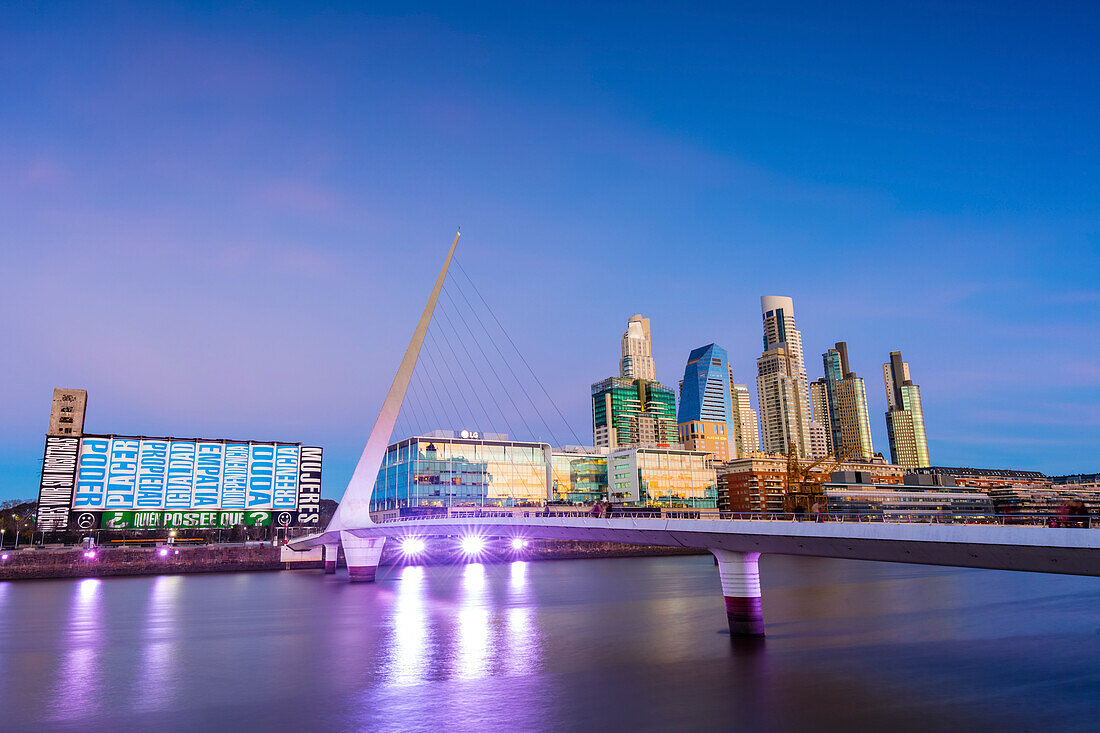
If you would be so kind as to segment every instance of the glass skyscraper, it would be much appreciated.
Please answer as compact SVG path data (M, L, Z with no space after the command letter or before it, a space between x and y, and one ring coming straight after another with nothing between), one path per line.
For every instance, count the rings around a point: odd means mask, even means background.
M908 363L902 360L900 351L890 352L890 362L882 366L888 405L886 417L892 462L907 468L930 467L930 460L919 386L912 382Z
M864 381L850 369L846 342L836 342L835 347L822 354L825 376L811 384L811 391L815 420L825 427L829 453L834 453L849 449L854 451L851 457L870 460L874 454L870 430Z
M727 352L714 343L692 350L689 355L680 387L680 402L677 420L679 428L680 442L689 450L704 451L723 461L730 459L729 439L733 424L732 402L730 392L731 380Z

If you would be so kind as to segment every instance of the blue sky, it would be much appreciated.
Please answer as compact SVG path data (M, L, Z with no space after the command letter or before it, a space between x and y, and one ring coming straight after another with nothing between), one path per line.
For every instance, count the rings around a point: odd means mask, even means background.
M737 379L753 384L760 343L759 295L792 295L811 379L821 374L820 354L837 340L848 341L853 368L867 379L875 449L887 452L880 364L900 348L922 388L933 462L1071 472L1100 470L1100 136L1100 14L1091 4L820 3L721 4L687 11L669 4L330 5L14 3L0 9L0 497L34 497L52 386L87 388L90 431L298 440L326 447L325 494L340 496L456 225L462 225L461 259L579 434L590 436L588 385L617 369L619 336L632 312L651 316L659 379L674 386L690 349L713 341L727 348Z

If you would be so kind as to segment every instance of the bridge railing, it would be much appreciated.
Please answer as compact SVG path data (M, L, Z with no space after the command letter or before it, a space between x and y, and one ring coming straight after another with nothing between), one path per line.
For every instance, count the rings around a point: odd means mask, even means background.
M472 509L451 509L447 515L384 516L375 518L376 523L395 523L447 518L456 519L571 518L589 518L692 519L738 521L821 522L858 523L1004 525L1091 528L1100 528L1100 517L1084 515L1078 516L1039 514L989 514L931 511L890 510L875 512L858 512L803 514L763 512L724 512L692 510L659 510L625 511L617 510L596 514L588 510L556 510L549 512L537 508L525 509Z

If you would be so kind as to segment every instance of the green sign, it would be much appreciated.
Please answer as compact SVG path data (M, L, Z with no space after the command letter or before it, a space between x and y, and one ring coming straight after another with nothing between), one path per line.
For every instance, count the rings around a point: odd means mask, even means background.
M100 529L181 529L230 528L238 525L253 526L271 526L273 514L269 511L250 511L242 510L220 511L196 511L190 510L170 511L127 511L102 511L99 523Z

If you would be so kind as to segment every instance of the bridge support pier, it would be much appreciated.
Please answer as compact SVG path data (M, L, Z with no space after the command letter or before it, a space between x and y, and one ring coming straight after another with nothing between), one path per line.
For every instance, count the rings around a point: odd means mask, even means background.
M324 547L324 574L335 574L338 556L339 544L326 544Z
M760 552L740 552L718 549L710 550L717 559L726 609L728 622L731 635L759 637L764 636L764 626L758 564Z
M343 546L350 582L371 582L375 580L376 573L386 537L361 538L345 531L341 531L341 542Z

